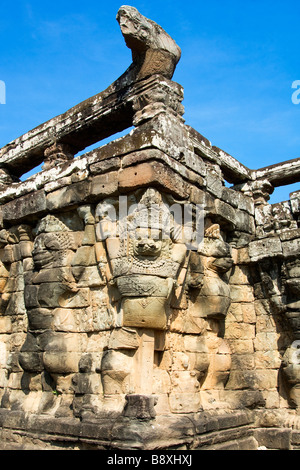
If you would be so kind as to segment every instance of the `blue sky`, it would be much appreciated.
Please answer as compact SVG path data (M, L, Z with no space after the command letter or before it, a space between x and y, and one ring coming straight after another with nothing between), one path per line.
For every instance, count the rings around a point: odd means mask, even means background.
M210 140L212 144L222 148L251 169L258 168L300 156L300 105L292 104L292 83L300 78L299 29L300 0L226 0L192 1L167 0L137 1L132 0L129 4L136 7L141 13L159 23L176 41L183 51L173 79L185 87L185 121ZM6 83L6 104L0 104L0 147L45 121L63 112L83 100L101 91L125 71L131 61L131 53L126 47L115 17L120 6L125 2L113 0L108 1L30 0L1 0L0 31L1 48L0 79ZM272 201L287 200L290 191L300 189L300 184L275 190Z

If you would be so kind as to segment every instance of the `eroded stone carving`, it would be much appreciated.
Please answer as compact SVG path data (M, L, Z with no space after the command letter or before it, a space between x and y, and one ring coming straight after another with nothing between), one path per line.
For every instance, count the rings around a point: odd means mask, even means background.
M74 257L74 253L79 243L78 236L58 217L48 215L39 222L35 231L36 236L34 242L32 252L32 266L25 274L25 284L24 295L28 318L28 329L26 340L21 349L19 357L20 364L29 377L40 374L41 390L43 380L48 381L50 389L55 392L59 375L77 372L80 356L80 350L75 337L72 333L55 331L54 327L60 317L65 317L64 322L68 324L68 317L72 316L68 308L76 305L76 296L80 294L71 270L71 261ZM49 402L47 401L40 406L49 406ZM49 391L49 388L44 387L44 391ZM49 397L54 401L50 391Z
M299 410L300 406L300 335L300 270L299 259L294 256L285 262L285 273L286 277L285 284L286 306L286 314L293 333L293 343L287 349L283 358L283 373L290 387L290 391L289 391L291 403Z
M224 340L225 318L231 303L229 276L233 263L231 246L223 240L219 224L211 223L207 221L208 227L205 231L203 240L198 247L198 261L195 253L190 267L189 282L189 318L202 329L203 338L202 342L204 349L198 359L199 380L202 390L217 389L223 389L228 379L231 366L231 353L228 343ZM213 334L206 335L210 329Z
M206 230L204 239L198 250L201 260L203 268L203 279L199 296L199 301L195 308L200 316L205 317L220 318L225 317L231 302L230 295L230 288L228 284L228 275L226 278L226 274L232 268L233 262L230 245L223 241L220 231L220 226L214 224Z
M137 63L141 67L137 79L145 78L146 76L159 73L171 79L182 52L175 42L159 25L140 14L136 8L129 6L122 6L119 10L117 16L118 21L127 46L132 50L133 63Z
M111 281L115 283L122 299L123 320L124 326L129 326L159 329L165 329L167 325L167 317L166 308L186 253L186 246L182 243L174 243L164 230L163 221L164 212L160 209L164 206L160 194L153 189L149 189L143 195L137 205L136 209L130 214L123 227L119 226L120 230L127 230L127 235L121 232L119 237L106 237L106 245L111 267ZM100 219L102 234L105 234L106 219Z
M99 241L105 241L108 258L108 262L111 270L109 275L110 283L117 291L120 298L120 307L122 314L122 326L137 331L139 341L136 346L137 351L132 360L132 353L125 353L130 355L130 359L117 352L110 352L105 355L105 364L101 364L105 373L104 383L109 375L110 381L113 376L120 378L120 370L123 370L122 384L126 378L132 384L125 388L127 393L152 394L155 331L166 330L168 323L168 311L175 284L186 255L186 246L182 243L175 243L171 237L172 229L167 233L165 224L166 211L161 194L157 191L150 188L143 193L134 206L129 207L129 215L118 222L108 216L106 209L107 202L101 203L97 210L100 217ZM132 376L134 367L140 372L129 380L128 375ZM104 387L105 394L111 395L111 387ZM123 359L128 367L120 366L119 360ZM110 367L106 366L109 357ZM118 236L111 235L118 232ZM137 361L135 367L133 361ZM117 375L115 369L119 370Z
M63 162L65 162L74 158L74 154L73 154L69 145L60 143L55 143L55 144L47 148L44 152L44 156L45 156L43 169L47 170Z

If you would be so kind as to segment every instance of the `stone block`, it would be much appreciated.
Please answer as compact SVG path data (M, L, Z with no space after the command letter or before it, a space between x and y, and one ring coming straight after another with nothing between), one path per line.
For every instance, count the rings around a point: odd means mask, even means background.
M105 173L117 170L121 167L121 159L118 157L115 157L107 159L91 164L90 167L90 171L92 175L96 175Z
M139 339L137 334L135 330L131 330L127 328L122 328L120 329L115 329L112 333L109 342L109 349L115 349L113 350L124 349L137 349L139 346Z
M227 326L226 331L226 338L229 339L238 339L247 340L255 338L255 325L253 325L242 323L231 323Z
M259 389L262 390L277 390L278 386L278 369L257 369L256 372L257 384Z
M33 242L27 241L20 241L18 245L19 247L21 260L22 259L30 258L32 256L33 246Z
M255 309L253 303L248 302L250 303L231 303L226 318L226 324L228 324L234 322L244 322L248 324L255 324L256 322L256 314Z
M293 447L294 448L299 449L300 445L300 432L299 430L295 430L292 432L291 439L291 443Z
M254 217L247 212L241 210L237 210L236 215L236 226L235 224L236 230L243 232L244 232L248 234L253 235L255 234L255 221Z
M97 197L97 198L110 196L116 194L118 190L118 172L114 171L111 172L95 176L91 178L91 183L90 194L93 198Z
M24 297L25 305L27 309L40 307L40 305L38 299L39 287L34 285L26 285L24 291Z
M46 193L52 192L60 188L69 186L72 182L71 176L67 176L65 177L59 178L54 181L50 181L50 182L45 184L44 189Z
M71 264L73 267L76 266L84 266L88 267L93 266L97 264L96 257L95 249L94 246L82 246L80 247L79 247L73 259Z
M59 351L55 352L49 351L43 352L43 362L44 368L48 371L53 374L66 374L75 373L79 370L78 366L81 355L81 353L75 352L67 352Z
M191 393L199 391L200 387L195 371L182 370L180 371L175 371L170 372L170 376L172 385L172 392L179 394Z
M61 267L63 268L43 269L37 273L32 273L31 278L31 282L34 284L50 283L54 282L61 283L68 283L75 282L72 275L71 268L65 267Z
M258 429L254 431L254 436L257 441L259 446L265 446L269 450L290 450L291 442L291 429L279 429L269 428L267 429Z
M39 190L29 194L16 199L7 203L2 206L3 216L3 221L16 222L26 217L36 215L41 215L45 213L47 209L46 196L45 192L43 190Z
M234 370L239 370L248 369L253 370L255 367L255 359L253 355L254 354L233 354L232 357L231 369Z
M91 305L90 289L88 288L81 288L77 290L79 291L73 292L68 290L68 291L63 292L59 299L59 304L58 306L66 308L82 308L87 307Z
M157 398L153 396L139 395L126 395L126 403L124 411L124 416L131 418L135 418L145 420L153 419L156 415L155 408L154 408L157 402Z
M207 175L206 176L206 183L207 189L211 194L217 198L221 198L223 193L224 185L222 179L215 174L215 173L208 171Z
M241 285L231 285L230 291L231 301L234 302L245 302L253 302L254 300L253 289L251 286L245 285L239 286Z
M269 351L256 351L255 354L255 365L257 369L279 369L281 365L281 361L280 354L277 350L273 350Z
M101 378L101 375L97 373L89 373L91 372L85 373L81 372L73 376L72 381L72 387L76 394L81 394L79 395L88 394L99 394L103 393Z
M62 308L57 308L51 311L52 324L54 331L69 332L75 332L80 331L80 322L77 316L77 312L72 309Z
M242 306L240 303L233 303L233 301L229 307L226 318L226 325L233 322L241 322L243 321L243 317Z
M18 292L15 292L11 294L7 294L5 295L9 295L9 299L8 304L5 311L6 315L22 315L26 313L26 311L24 301L24 296L22 291Z
M273 317L271 315L263 314L262 314L257 317L256 328L257 333L266 332L274 333L276 330L276 325L275 321L277 317L277 315Z
M204 332L206 327L206 323L205 319L193 316L192 308L190 305L189 310L185 311L178 310L174 310L174 316L171 323L170 328L171 331L176 331L180 333L193 334L200 334Z
M253 340L251 339L242 340L244 339L232 340L233 339L229 340L230 347L232 351L233 354L250 354L254 352Z
M10 333L12 332L12 321L10 317L8 316L1 316L0 319L0 330L1 334Z
M90 181L86 180L81 182L76 183L72 183L72 184L47 194L47 208L49 212L56 209L63 208L70 206L77 205L82 202L86 201L91 192L91 185Z
M63 295L66 296L68 295L68 288L59 283L44 283L38 286L26 286L25 291L25 303L26 301L26 291L34 293L35 297L37 298L38 302L33 305L25 305L28 307L38 307L38 306L46 308L49 307L54 307L52 308L60 307L60 299Z
M272 390L273 391L266 390L265 392L263 389L262 394L262 395L265 401L265 405L266 409L278 409L280 406L280 398L279 394L277 390L276 391Z
M291 208L293 213L298 215L300 212L300 191L294 191L296 192L292 192L290 195Z
M170 409L172 413L194 413L198 412L201 408L200 393L198 392L192 393L176 393L172 392L169 396L169 401Z
M42 352L22 351L21 350L19 357L19 362L22 368L26 371L33 372L37 372L35 373L41 372L44 370L44 366L42 356Z
M154 185L163 188L164 191L172 193L178 197L185 199L188 197L188 189L182 178L166 166L157 162L153 162L149 163L144 163L131 167L126 168L119 173L119 190L122 192L127 192L141 187Z
M300 251L300 238L299 238L291 240L282 242L283 256L285 257L298 256Z
M47 309L39 308L33 308L35 309L31 309L27 312L29 323L30 325L33 330L37 330L50 329L52 325L53 320L53 316L51 310Z
M272 351L272 350L276 351L278 347L278 337L277 333L273 332L258 332L254 340L254 346L256 351Z
M246 303L241 305L243 317L243 321L246 323L252 324L256 323L256 316L255 309L253 303Z
M226 385L226 390L241 390L245 389L250 390L258 390L259 388L257 381L256 371L250 370L232 370L230 373L229 379Z
M98 266L77 266L72 268L72 273L76 281L77 287L89 287L94 288L98 287L102 287L107 284L104 279L100 274Z
M237 217L236 215L236 211L233 207L218 199L216 199L215 202L215 208L216 214L227 222L230 223L233 228L236 224Z
M208 353L208 349L207 347L206 340L204 337L192 335L185 335L184 338L184 349L186 352L207 353Z
M13 294L24 290L24 278L25 277L21 276L14 277L16 278L11 277L7 279L7 282L5 282L5 293L12 293L13 296Z
M281 242L279 237L272 237L270 238L265 238L261 240L250 242L249 247L249 254L251 261L255 262L260 260L264 258L268 258L276 256L282 256L282 247Z
M229 282L230 284L241 285L248 285L250 284L249 279L250 274L249 272L249 268L245 266L241 266L235 265L231 273Z
M143 297L141 298L127 298L123 300L122 309L123 307L123 323L125 327L138 327L142 328L165 329L167 320L166 314L164 310L164 298L160 297Z
M111 370L124 372L125 375L130 372L130 366L132 358L135 350L126 352L126 354L122 349L121 351L107 350L103 355L101 366L101 371L111 371Z

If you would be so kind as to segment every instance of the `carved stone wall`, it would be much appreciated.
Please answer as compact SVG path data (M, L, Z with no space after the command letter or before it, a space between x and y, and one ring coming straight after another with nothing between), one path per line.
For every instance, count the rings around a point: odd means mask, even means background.
M182 52L170 36L131 7L121 7L117 17L127 45L132 49L133 62L126 72L106 90L28 133L1 149L0 230L0 423L2 448L60 448L62 441L65 448L132 449L216 449L299 448L300 436L300 343L299 192L292 193L289 201L272 205L267 202L274 187L300 180L300 160L295 160L259 170L250 170L183 122L182 86L170 80ZM133 124L135 128L124 137L77 157L77 153L89 145ZM18 179L25 171L44 161L43 171L22 182ZM225 180L234 185L228 189Z

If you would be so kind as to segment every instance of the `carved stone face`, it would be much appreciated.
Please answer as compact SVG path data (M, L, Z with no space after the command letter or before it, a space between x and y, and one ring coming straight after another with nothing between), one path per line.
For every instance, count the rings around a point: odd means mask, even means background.
M156 258L160 256L162 248L162 241L156 238L158 237L153 238L153 235L160 235L158 234L149 233L151 231L147 229L138 229L135 238L133 242L133 246L134 256L139 257Z
M38 270L45 268L65 266L67 263L67 258L70 250L76 249L76 244L72 233L63 222L54 216L49 215L40 220L35 232L37 233L34 243L32 254L35 268Z
M58 252L60 248L59 243L54 234L42 234L38 235L34 243L34 248L32 253L34 264L37 269L41 269L47 267L51 265L55 259L55 253L53 252Z
M48 268L55 266L62 266L67 263L64 260L67 255L67 251L71 246L71 234L67 232L58 232L56 233L43 233L37 236L34 243L34 248L32 254L35 268L39 270L41 269Z
M110 236L109 224L114 217L107 217L109 208L105 201L95 210L99 216L101 226L98 236L101 241L105 240L107 252L110 259L111 275L113 282L117 288L120 296L120 306L123 316L123 326L156 329L165 329L167 324L167 311L170 299L173 292L174 284L186 255L186 246L181 243L175 243L166 229L165 219L166 211L162 195L155 189L149 187L140 197L138 201L135 199L128 215L122 219L122 227L127 228L120 231L122 235L126 233L126 237L120 237L118 230L116 232L119 236Z
M133 46L134 39L141 42L146 40L150 35L150 29L145 18L133 7L126 6L119 9L117 16L117 21L118 21L123 35L125 36L126 44L129 40L128 47L132 47ZM138 44L134 44L136 46Z
M127 46L132 50L133 57L140 54L148 49L160 49L166 51L171 54L176 58L176 62L179 60L181 53L180 49L172 38L157 24L140 14L135 7L125 5L120 7L117 16L117 21L118 21Z

